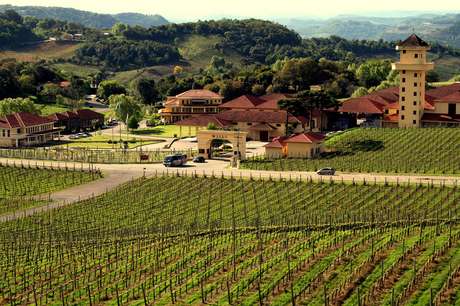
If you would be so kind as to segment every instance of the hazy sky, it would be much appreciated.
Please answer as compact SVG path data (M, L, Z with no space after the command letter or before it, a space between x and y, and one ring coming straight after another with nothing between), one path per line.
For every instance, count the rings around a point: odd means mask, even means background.
M57 6L68 7L104 13L131 12L139 12L147 14L160 14L167 18L174 20L191 20L202 18L229 16L254 17L264 18L285 17L333 16L340 14L360 14L372 12L373 16L391 11L418 11L435 12L439 11L448 12L460 12L460 0L439 0L435 1L419 0L386 0L382 1L372 0L12 0L6 1L0 0L0 4Z

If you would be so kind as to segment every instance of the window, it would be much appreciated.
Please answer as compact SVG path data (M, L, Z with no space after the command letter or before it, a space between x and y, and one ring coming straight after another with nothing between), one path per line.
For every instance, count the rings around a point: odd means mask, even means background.
M403 115L401 115L401 120L404 120L405 118L405 116Z
M404 111L405 110L405 106L403 106L405 105L401 106L401 110Z
M10 137L10 130L7 130L7 137Z
M406 82L406 78L402 78L402 82L405 83Z
M401 98L403 102L405 101L405 97L403 95Z
M417 115L417 111L415 109L413 112L413 115Z
M417 124L417 120L413 120L413 124L416 125Z
M406 54L407 53L406 50L403 50L403 54Z
M247 123L248 126L252 126L252 123Z
M281 124L276 124L277 127L281 127Z
M449 104L448 107L448 114L451 115L455 115L456 113L456 104Z
M419 54L414 54L414 58L416 58L416 60L419 56Z
M403 87L401 88L402 92L405 92L405 87Z
M417 101L414 101L413 104L415 106L417 106Z
M414 77L417 78L418 77L418 73L414 73Z
M6 134L5 130L2 130L2 136L5 137L6 135Z
M417 96L417 92L415 92L414 91L413 96Z
M417 87L418 85L418 83L416 82L414 82L414 87Z
M19 129L17 129L17 134L20 134L21 132L21 130Z
M402 74L406 74L406 70L402 70Z

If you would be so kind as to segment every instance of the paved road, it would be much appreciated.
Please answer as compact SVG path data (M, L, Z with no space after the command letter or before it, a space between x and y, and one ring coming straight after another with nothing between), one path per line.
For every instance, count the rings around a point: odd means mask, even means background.
M244 170L230 168L228 161L211 160L204 164L192 164L183 168L166 168L160 164L97 164L93 166L103 171L104 177L94 182L74 187L45 196L50 198L51 203L46 206L36 208L32 208L22 212L5 215L0 217L0 222L10 219L14 219L24 215L29 215L38 212L70 204L78 201L102 194L113 189L122 184L128 182L133 179L146 175L147 177L166 173L177 173L190 176L194 175L203 176L219 176L251 179L281 179L325 181L334 180L334 181L355 182L399 183L403 184L412 183L420 183L439 185L460 186L460 177L414 175L410 176L355 173L338 173L332 177L322 177L313 172L296 172L292 171L288 172ZM66 167L73 168L73 164L61 162L20 160L12 159L0 158L0 163L18 164L22 163L26 165L27 163L43 165L46 167ZM89 164L84 164L83 167L88 168ZM76 169L82 166L78 163Z

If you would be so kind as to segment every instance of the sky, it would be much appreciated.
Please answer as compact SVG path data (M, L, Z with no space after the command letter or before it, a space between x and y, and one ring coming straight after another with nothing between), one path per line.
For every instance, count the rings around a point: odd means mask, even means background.
M68 7L102 13L137 12L147 14L160 14L168 19L180 21L227 17L244 17L265 18L269 19L278 18L321 17L330 17L342 14L385 15L395 11L446 12L460 12L460 0L439 0L435 1L419 0L387 0L383 1L369 0L328 0L324 1L318 0L95 0L12 0L6 1L0 0L0 4L25 5L53 6Z

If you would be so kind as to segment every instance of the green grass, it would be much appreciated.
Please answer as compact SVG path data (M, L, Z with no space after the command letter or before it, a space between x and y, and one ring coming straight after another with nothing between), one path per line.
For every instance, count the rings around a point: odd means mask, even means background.
M268 160L262 157L249 160L242 163L242 168L249 169L285 171L313 171L326 167L333 167L340 171L351 172L392 173L405 173L441 175L460 175L460 128L424 128L422 129L353 129L333 137L326 141L327 148L330 152L314 159L286 159Z
M75 76L86 78L90 76L95 74L100 71L100 68L96 66L80 65L69 63L56 63L58 64L53 64L53 68L54 67L63 74L68 77Z
M172 175L135 180L103 195L62 208L0 224L0 266L3 272L0 282L0 304L23 304L58 305L63 304L154 305L252 305L256 304L277 305L299 305L321 305L335 303L356 305L357 298L382 301L389 289L380 288L380 262L388 272L390 265L395 267L387 277L395 280L394 287L402 289L398 282L410 281L412 253L417 261L416 269L420 270L428 259L441 250L423 278L416 282L405 300L415 305L426 305L426 290L434 279L434 294L438 293L446 279L449 259L455 268L460 262L460 226L456 220L460 215L457 205L460 199L459 187L359 185L327 182L273 181L187 177ZM417 253L412 249L415 245L423 251Z
M120 143L127 141L128 143L128 148L132 149L151 144L159 143L160 141L137 138L115 135L112 142L112 136L106 135L93 135L93 136L85 138L65 140L65 144L60 144L59 147L70 148L77 148L100 149L112 149L124 148L124 144Z
M130 133L137 135L162 137L168 138L177 137L181 137L180 129L181 130L180 126L174 125L163 125L149 128L145 128L134 130ZM189 128L187 127L182 127L182 137L192 137L196 136L196 131L194 127Z
M86 183L93 180L98 176L87 172L59 169L41 169L28 166L24 167L18 166L6 166L0 165L0 214L20 210L29 207L43 204L43 201L32 200L31 196L39 195L43 195L77 185Z

